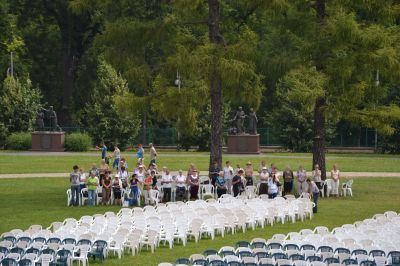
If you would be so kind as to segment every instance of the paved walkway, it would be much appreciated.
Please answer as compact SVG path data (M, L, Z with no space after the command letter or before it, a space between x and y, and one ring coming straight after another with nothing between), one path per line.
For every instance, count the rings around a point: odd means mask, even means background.
M28 173L24 174L0 174L0 179L11 178L42 178L44 177L49 178L65 178L69 177L69 173ZM393 177L400 178L400 172L341 172L341 176L345 178L370 177ZM200 175L208 175L208 171L202 171L201 170ZM172 175L176 175L179 173L172 171L171 173ZM331 172L327 172L327 177L329 177L330 173Z

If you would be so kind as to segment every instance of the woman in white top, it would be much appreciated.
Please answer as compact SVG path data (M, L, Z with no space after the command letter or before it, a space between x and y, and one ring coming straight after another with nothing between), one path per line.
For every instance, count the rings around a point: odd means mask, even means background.
M178 201L182 201L186 200L186 196L185 198L186 192L186 175L185 177L182 173L182 170L179 170L179 172L177 176L175 177L176 187L176 200Z
M331 184L332 188L331 193L333 195L338 196L339 193L338 192L339 186L340 172L337 168L337 165L335 164L334 163L333 168L331 171L331 177L332 181Z
M303 192L308 192L308 185L306 181L307 177L307 173L303 166L304 165L300 165L299 169L297 173L298 185L297 187L298 191L298 195L301 196Z
M318 164L315 164L314 166L314 170L312 172L312 176L313 180L319 189L322 189L322 182L321 175L321 171Z
M164 175L162 176L161 180L161 184L163 187L163 201L165 202L169 202L171 199L172 181L172 177L169 172L169 170L166 170Z

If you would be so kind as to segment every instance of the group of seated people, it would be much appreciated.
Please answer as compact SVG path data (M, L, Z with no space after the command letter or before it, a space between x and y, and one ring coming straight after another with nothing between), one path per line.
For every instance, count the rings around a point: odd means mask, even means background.
M252 162L248 161L243 169L238 163L234 169L227 160L222 170L216 161L210 169L208 177L201 176L195 165L191 164L186 175L180 169L176 175L172 175L167 167L163 167L161 171L157 170L157 166L153 161L147 168L142 164L138 163L135 168L129 173L126 161L123 157L114 175L103 159L98 169L94 163L87 176L83 169L75 165L70 176L72 197L71 205L79 205L81 190L86 187L88 191L88 206L94 205L97 190L101 186L101 204L106 205L111 203L122 205L121 196L123 191L129 195L129 206L138 205L138 198L142 197L145 205L151 204L151 190L162 190L163 202L171 201L172 189L175 193L175 200L182 201L199 198L200 187L207 184L212 186L218 198L225 194L230 194L236 197L245 191L246 186L255 186L257 195L265 194L272 199L279 195L298 194L307 193L317 198L323 186L319 164L315 165L310 177L302 165L295 174L288 165L283 172L279 172L274 164L268 167L266 161L262 161L257 171L253 169ZM340 172L334 164L331 174L331 195L338 195ZM295 176L297 180L297 194L294 189ZM111 192L113 193L113 202L110 202Z

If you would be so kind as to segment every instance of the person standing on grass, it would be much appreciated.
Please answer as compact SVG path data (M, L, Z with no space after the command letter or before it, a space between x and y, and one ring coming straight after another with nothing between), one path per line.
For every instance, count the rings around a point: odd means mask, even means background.
M268 195L268 185L269 175L268 170L266 166L264 166L260 174L260 182L258 194L261 195Z
M111 195L111 191L112 181L110 174L110 171L107 171L105 174L104 178L102 180L102 205L106 205L109 203Z
M123 188L121 180L120 181L119 176L120 175L116 174L112 182L112 186L114 197L114 204L117 205L122 205L121 196L122 198L122 190Z
M315 205L313 208L313 213L317 213L318 205L318 199L320 191L318 187L314 181L311 181L308 177L307 182L308 186L310 187L310 191L311 191L313 197L313 201Z
M128 172L123 165L120 170L119 169L118 174L123 186L123 188L126 188L128 185L128 179L129 177Z
M156 150L153 144L154 143L149 143L150 151L150 164L156 164L157 154Z
M283 196L284 196L291 193L292 192L293 184L294 177L293 172L290 167L291 166L287 166L284 172L283 173L284 187L283 192Z
M94 206L96 195L97 188L99 184L99 181L95 175L95 172L91 172L90 176L87 180L86 184L88 189L88 206Z
M119 166L120 165L121 153L120 148L119 150L118 145L115 145L114 148L114 159L113 163L112 168L117 169Z
M87 178L86 173L85 173L83 168L80 168L79 171L79 182L80 180L79 185L80 183L79 192L79 199L82 200L81 197L81 190L86 187L86 180Z
M211 182L211 183L215 188L216 179L217 179L219 175L220 169L218 165L218 161L214 161L213 165L212 166L209 170L209 178Z
M246 186L253 186L253 167L251 162L249 160L249 163L248 161L244 170L245 177L246 181Z
M244 170L240 168L239 168L236 175L233 177L232 182L233 196L235 197L237 196L244 191L244 187L242 181L242 177L244 173Z
M230 161L226 161L226 164L223 170L224 172L224 178L227 189L227 193L230 194L232 194L232 180L234 172L234 171L231 165L230 166Z
M188 177L189 181L190 189L190 199L198 199L198 195L200 182L197 171L196 169L193 169L190 177Z
M217 195L219 199L222 195L227 193L227 189L226 184L224 177L224 171L220 171L219 175L216 180L216 185Z
M169 202L171 199L172 181L173 182L172 176L170 174L169 170L167 169L161 180L161 184L163 188L163 199L164 203Z
M313 180L319 189L322 189L322 183L321 174L321 170L319 169L319 165L317 164L314 165L314 170L312 172L312 176Z
M308 194L308 185L306 181L307 177L307 173L303 166L304 165L300 165L299 169L297 172L297 177L298 185L297 187L298 191L298 195L301 196L303 192L307 192Z
M148 176L144 179L143 189L144 199L144 205L152 204L151 203L151 198L150 191L152 187L152 177L150 175L146 175Z
M185 188L186 180L186 175L185 177L182 173L182 170L179 170L178 174L175 178L176 186L176 201L182 201L186 200L186 186Z
M71 200L70 205L73 206L77 206L79 205L80 193L80 180L79 167L76 165L73 166L73 171L70 175L71 193Z
M336 196L336 198L339 194L339 186L340 172L337 168L337 165L335 164L334 163L333 168L331 171L331 175L332 183L331 181L332 187L332 195Z
M130 206L138 206L138 197L139 189L138 187L139 181L136 174L132 174L132 175L131 179L129 183L130 187L130 192L132 196L131 199Z
M144 152L143 145L141 144L138 145L137 157L137 161L139 164L143 164L144 160Z
M102 161L104 159L108 165L107 159L108 161L107 152L107 147L103 141L100 146L101 147L97 146L96 145L96 149L101 151L101 157Z

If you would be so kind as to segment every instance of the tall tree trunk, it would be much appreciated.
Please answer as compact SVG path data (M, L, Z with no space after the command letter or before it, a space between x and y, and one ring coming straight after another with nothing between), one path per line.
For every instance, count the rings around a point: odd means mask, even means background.
M61 112L59 115L59 124L62 126L69 126L71 123L71 115L70 117L71 111L73 94L75 78L76 62L77 58L68 48L64 48L63 55L63 94Z
M216 68L218 58L214 57L214 60L212 68L210 72L210 85L211 107L211 130L210 153L210 169L214 161L218 162L220 168L222 164L222 91L221 78ZM220 15L219 10L219 0L208 0L209 14L208 20L209 34L209 38L210 42L216 45L220 44L222 39L219 30L219 19Z
M313 142L313 160L312 169L314 169L314 165L317 164L320 166L322 180L326 179L325 152L325 137L326 133L325 120L325 109L326 101L325 96L321 96L316 99L314 113L314 127L313 131L314 135ZM324 27L326 14L326 0L317 0L315 6L316 13L319 26L316 34L318 35L322 34L321 28ZM323 71L324 67L322 60L324 53L320 50L317 54L315 59L316 69L319 71Z
M326 179L325 155L325 115L324 111L325 105L325 97L318 97L315 104L314 115L314 128L313 151L313 163L312 167L314 170L314 165L317 164L320 166L321 172L321 176L322 180Z

